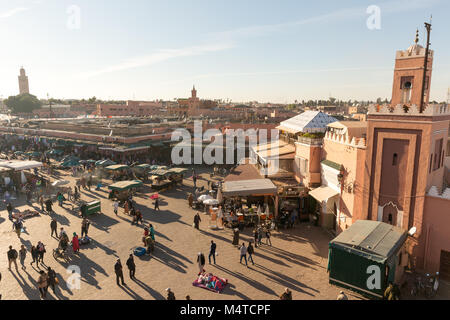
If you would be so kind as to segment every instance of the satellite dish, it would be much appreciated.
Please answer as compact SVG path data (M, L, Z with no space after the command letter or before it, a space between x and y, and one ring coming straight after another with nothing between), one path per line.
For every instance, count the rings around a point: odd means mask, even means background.
M409 235L412 236L416 233L417 229L416 227L412 227L408 232Z

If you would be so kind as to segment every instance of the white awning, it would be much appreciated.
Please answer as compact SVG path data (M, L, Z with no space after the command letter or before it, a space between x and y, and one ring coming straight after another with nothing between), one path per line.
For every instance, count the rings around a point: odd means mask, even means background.
M309 191L309 195L310 195L314 198L320 202L326 202L331 198L336 196L340 193L331 188L327 186L322 186L320 187Z
M255 179L251 180L229 181L223 183L222 193L224 197L238 196L265 195L275 195L277 191L277 187L274 185L270 179Z
M29 169L40 167L43 165L41 162L33 161L9 161L5 162L1 162L0 165L2 167L13 169L16 171L24 170Z

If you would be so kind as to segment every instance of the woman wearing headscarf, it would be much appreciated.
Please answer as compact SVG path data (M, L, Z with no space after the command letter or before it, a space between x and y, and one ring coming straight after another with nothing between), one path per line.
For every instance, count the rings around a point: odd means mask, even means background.
M79 246L79 240L77 235L74 231L73 235L72 244L73 250L74 252L78 252L80 247Z

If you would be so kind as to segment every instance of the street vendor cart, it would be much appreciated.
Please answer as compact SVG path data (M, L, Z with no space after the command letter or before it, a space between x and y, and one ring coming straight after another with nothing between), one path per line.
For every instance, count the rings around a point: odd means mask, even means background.
M185 168L180 168L176 167L178 168L172 168L168 170L167 169L168 173L166 174L167 178L171 181L175 181L173 182L178 183L182 184L184 178L184 174L189 170Z
M129 172L130 168L128 165L120 164L116 164L118 165L113 165L105 167L105 169L111 176L113 181L123 180L127 180L129 177Z
M117 182L107 187L111 190L112 199L113 198L115 198L120 201L124 201L128 199L130 195L134 193L137 188L143 184L142 181L138 180L131 180L129 181L123 181Z
M151 179L151 188L156 191L161 191L166 190L170 188L177 183L176 182L175 180L169 180L167 176L170 172L166 169L160 169L162 168L158 169L157 169L150 172L151 176L150 181Z
M85 217L96 213L100 213L101 211L101 201L99 200L95 200L90 202L85 202L83 201L80 206L80 211L82 216Z
M150 170L151 172L151 167L153 167L149 164L140 164L133 167L132 166L132 170L136 177L143 180L143 181L147 181Z

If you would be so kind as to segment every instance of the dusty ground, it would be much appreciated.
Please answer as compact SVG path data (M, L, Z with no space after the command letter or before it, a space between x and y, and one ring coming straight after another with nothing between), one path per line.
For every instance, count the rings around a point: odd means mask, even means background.
M36 284L39 269L30 266L31 256L27 256L26 262L27 270L8 271L6 252L10 244L18 250L23 243L28 249L39 240L46 245L47 251L44 262L56 270L60 283L55 296L50 289L47 299L164 299L166 295L165 289L170 286L179 300L189 295L194 299L277 299L286 286L293 290L293 299L335 299L341 289L328 285L327 262L327 244L332 237L321 228L305 223L296 225L295 229L273 233L271 247L266 245L257 248L254 257L255 265L248 268L239 263L239 250L231 244L232 231L228 229L217 231L210 230L208 216L203 214L199 232L192 227L195 211L189 208L186 199L186 192L192 191L192 179L185 179L183 187L162 193L161 211L154 212L152 202L148 197L152 192L147 189L145 193L134 198L141 210L146 224L152 223L155 228L157 245L153 256L142 258L135 257L137 281L130 280L125 262L134 247L141 245L142 227L131 225L129 216L120 207L118 217L113 213L112 202L107 199L107 186L100 191L82 191L82 198L86 200L100 198L102 203L102 214L92 215L89 234L95 242L82 248L79 254L73 255L70 263L55 260L50 252L57 246L57 239L50 237L50 217L46 214L25 220L26 232L19 239L13 230L3 203L0 218L0 271L2 275L0 291L4 299L40 299ZM207 258L211 239L217 243L217 265L206 265L206 270L229 280L229 284L221 295L191 285L199 271L196 262L197 252L202 251ZM63 209L54 204L54 216L58 222L58 230L62 225L70 236L73 232L81 233L81 220L67 202ZM70 265L78 265L81 270L81 289L69 290L65 282L71 274L66 268ZM119 256L123 263L126 286L116 286L114 264ZM26 208L24 199L14 200L15 208L22 211ZM251 240L250 229L246 229L239 242ZM207 180L199 180L200 185L207 185ZM61 176L65 179L74 180L69 176Z

